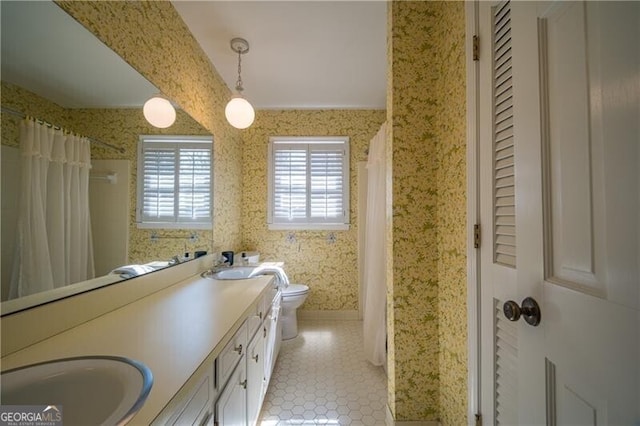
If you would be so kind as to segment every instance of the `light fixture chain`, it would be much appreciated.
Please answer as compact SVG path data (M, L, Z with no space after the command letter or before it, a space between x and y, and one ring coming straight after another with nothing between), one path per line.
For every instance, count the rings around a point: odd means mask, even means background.
M238 78L236 84L236 89L239 93L243 91L243 86L241 76L241 57L242 53L240 49L238 49Z
M232 51L238 54L238 76L236 84L236 89L238 93L232 97L225 107L225 116L230 125L238 129L246 129L252 124L255 118L255 111L250 103L242 96L243 84L241 74L242 69L241 64L241 56L249 51L249 44L245 39L237 37L232 39L230 44Z

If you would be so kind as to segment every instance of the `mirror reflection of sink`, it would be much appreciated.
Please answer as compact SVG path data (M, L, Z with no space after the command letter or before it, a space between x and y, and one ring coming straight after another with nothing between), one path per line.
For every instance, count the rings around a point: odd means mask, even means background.
M207 271L202 274L203 277L208 278L219 280L238 280L252 278L254 278L249 276L256 268L252 266L237 266L233 267L229 267L220 269L216 271Z
M143 364L123 357L103 356L87 356L83 357L61 359L31 365L1 372L1 400L3 405L32 405L53 406L55 411L61 408L63 425L124 425L140 410L150 391L153 381L152 372Z

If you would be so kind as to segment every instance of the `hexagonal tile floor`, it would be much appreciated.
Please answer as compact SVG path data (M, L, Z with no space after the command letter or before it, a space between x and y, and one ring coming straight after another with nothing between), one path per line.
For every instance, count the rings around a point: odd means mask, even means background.
M372 365L365 359L363 351L362 321L315 320L299 320L299 336L283 343L265 399L261 413L260 426L311 425L331 425L384 426L387 396L386 387L386 377L383 369Z

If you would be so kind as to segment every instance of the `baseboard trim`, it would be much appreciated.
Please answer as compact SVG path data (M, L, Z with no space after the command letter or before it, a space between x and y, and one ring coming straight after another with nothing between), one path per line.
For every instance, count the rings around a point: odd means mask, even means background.
M386 426L440 426L440 421L395 421L392 414L389 406L387 404L386 409Z
M298 319L305 320L359 320L359 315L357 310L298 310L297 313Z

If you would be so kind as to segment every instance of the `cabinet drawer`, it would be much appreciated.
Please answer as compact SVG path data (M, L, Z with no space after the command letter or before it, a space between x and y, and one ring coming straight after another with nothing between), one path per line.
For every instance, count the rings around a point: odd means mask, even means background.
M247 321L245 321L224 348L216 360L217 366L216 370L217 378L216 384L218 389L222 389L232 372L234 368L246 352L247 348Z
M263 307L263 311L265 314L263 318L268 314L277 298L281 297L281 294L276 284L272 283L269 289L265 294L262 301Z
M185 407L173 424L178 425L205 425L212 415L213 405L212 394L211 390L213 386L212 382L213 378L212 375L206 375L187 403Z
M264 297L259 300L254 309L247 319L247 330L249 339L253 336L262 323L263 320L267 311L264 308Z

